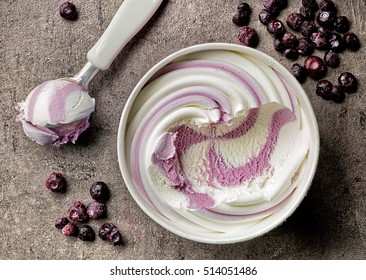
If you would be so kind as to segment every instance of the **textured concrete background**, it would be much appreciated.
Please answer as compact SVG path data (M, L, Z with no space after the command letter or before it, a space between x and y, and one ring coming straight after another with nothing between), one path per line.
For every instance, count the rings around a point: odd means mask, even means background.
M110 69L98 75L91 86L90 93L96 100L96 111L92 116L92 126L75 145L70 144L60 148L47 148L39 146L26 138L19 123L15 122L15 103L24 99L35 86L46 80L73 75L84 65L87 52L105 29L122 0L73 0L80 12L80 18L74 22L65 21L58 15L59 0L24 1L20 0L2 0L0 10L0 97L0 259L248 259L366 259L366 117L365 72L366 55L364 47L356 53L346 52L341 55L341 68L329 71L329 79L334 82L341 71L351 71L358 77L361 85L358 91L341 104L325 101L315 95L315 81L308 80L304 85L318 118L321 140L320 162L312 187L297 211L282 225L264 236L251 241L230 245L212 245L195 243L174 235L158 225L140 210L129 194L119 170L116 150L117 132L120 116L127 98L138 81L155 63L175 51L197 43L214 42L236 43L236 27L230 22L239 0L168 0L149 23L123 50ZM98 238L94 243L87 243L75 238L66 238L53 227L54 218L66 215L67 206L77 199L87 202L92 201L87 190L95 180L103 180L111 187L112 197L108 204L109 214L108 221L114 222L124 235L126 246L113 247ZM366 42L365 25L366 15L365 0L335 1L342 14L348 16L352 24L351 30L359 35L361 41ZM271 39L257 18L262 5L260 0L248 0L254 10L251 23L259 32L261 41L258 49L270 54L289 68L292 63L273 50ZM69 186L66 194L52 194L43 187L46 176L55 169L66 175ZM301 0L293 0L280 18L300 7ZM104 221L96 221L90 223L96 230Z

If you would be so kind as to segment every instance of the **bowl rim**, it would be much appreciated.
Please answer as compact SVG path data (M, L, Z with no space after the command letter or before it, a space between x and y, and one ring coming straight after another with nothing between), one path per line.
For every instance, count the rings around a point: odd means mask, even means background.
M236 44L228 43L204 43L187 47L179 50L167 56L154 65L140 80L136 85L128 98L121 115L117 136L117 153L120 170L126 186L130 194L141 209L154 221L164 228L177 235L187 239L203 243L216 244L228 244L246 241L252 239L270 231L285 221L297 208L306 195L314 177L317 167L319 157L320 143L318 124L311 104L306 93L303 88L293 75L278 61L264 52L251 48ZM163 217L155 212L145 201L134 186L134 184L128 170L127 162L125 159L125 134L129 113L137 96L143 87L155 73L165 66L183 56L190 54L210 50L225 50L248 54L265 61L270 66L280 71L281 75L293 86L296 92L296 96L301 99L302 109L306 108L312 139L312 150L310 155L310 147L308 153L310 168L305 181L302 185L301 190L296 199L281 216L269 225L254 233L234 238L225 238L225 234L221 239L201 237L180 230L166 222Z

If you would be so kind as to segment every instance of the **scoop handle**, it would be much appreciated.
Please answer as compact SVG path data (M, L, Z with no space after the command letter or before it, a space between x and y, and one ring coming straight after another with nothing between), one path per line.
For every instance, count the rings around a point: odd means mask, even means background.
M102 70L108 69L115 58L123 48L148 21L156 11L163 1L164 0L124 0L107 28L95 45L90 49L87 55L88 61L96 67Z

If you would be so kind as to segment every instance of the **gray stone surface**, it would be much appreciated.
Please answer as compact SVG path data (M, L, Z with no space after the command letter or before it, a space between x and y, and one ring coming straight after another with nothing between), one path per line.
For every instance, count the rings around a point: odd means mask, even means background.
M110 69L100 74L91 85L90 94L97 100L96 111L92 117L92 125L76 145L69 145L59 148L47 148L39 146L26 138L19 123L15 122L15 103L24 99L32 88L46 80L72 75L84 64L87 52L105 29L122 1L74 0L80 12L80 18L74 22L65 21L58 14L58 7L63 1L38 1L2 0L0 10L0 135L0 259L366 259L366 122L365 67L366 55L364 47L356 53L346 52L341 55L341 68L329 70L329 79L334 82L342 70L352 71L360 81L360 89L341 104L325 101L315 95L315 81L309 79L304 85L318 118L321 140L321 148L319 166L310 191L296 212L283 224L269 233L250 241L229 245L210 245L193 242L174 235L153 222L136 204L126 188L118 166L116 149L118 123L126 100L139 79L157 62L172 52L194 44L209 42L223 42L236 43L236 28L230 21L239 0L168 0L145 28L123 50ZM67 206L75 200L90 201L89 186L96 180L103 180L111 187L112 197L108 205L109 217L121 230L126 240L126 246L113 247L98 238L93 244L65 237L53 227L53 219L66 214ZM364 0L336 1L342 14L349 17L354 32L366 43L365 24L366 9ZM257 15L261 8L261 1L247 0L253 6L251 25L258 29L261 41L257 48L273 56L288 68L292 63L273 50L272 40L258 20ZM49 193L44 186L45 177L54 169L66 174L69 187L65 195ZM284 19L286 13L297 10L301 4L301 0L294 0L280 17ZM96 229L102 223L93 221L91 225Z

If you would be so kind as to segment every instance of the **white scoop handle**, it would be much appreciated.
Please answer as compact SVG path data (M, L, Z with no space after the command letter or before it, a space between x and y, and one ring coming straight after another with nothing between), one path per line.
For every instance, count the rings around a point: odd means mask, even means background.
M147 22L157 10L163 0L124 0L107 28L95 45L90 50L87 55L88 61L100 70L104 70L108 69L115 58L123 48Z

